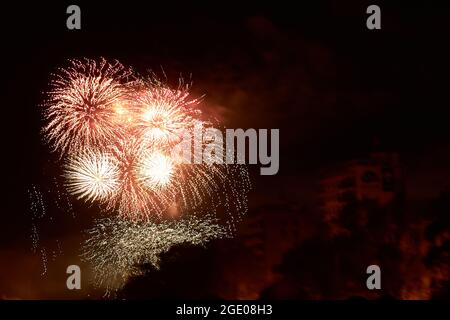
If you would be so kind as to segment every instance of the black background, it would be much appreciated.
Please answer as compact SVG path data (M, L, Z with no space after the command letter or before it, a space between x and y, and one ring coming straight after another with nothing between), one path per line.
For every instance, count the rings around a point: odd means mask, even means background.
M164 69L170 82L176 82L179 74L192 75L194 95L206 94L205 111L221 118L229 128L279 128L281 133L280 172L276 177L258 177L258 168L252 168L254 187L250 199L250 208L268 204L281 205L303 197L308 200L314 173L325 165L347 159L371 150L374 139L381 141L383 148L400 152L410 178L410 195L417 198L433 196L446 186L450 176L448 79L449 71L448 11L445 7L425 1L385 3L377 2L382 8L382 30L367 31L365 8L373 1L336 1L284 2L165 3L152 1L105 3L79 2L82 13L82 30L67 30L65 9L70 3L10 3L1 5L2 81L2 191L0 234L0 254L11 251L26 254L29 243L27 189L31 183L52 172L44 169L51 165L51 159L39 133L41 122L40 104L48 87L49 75L69 58L98 57L117 59L142 71ZM26 259L8 260L1 260L4 274L21 267Z

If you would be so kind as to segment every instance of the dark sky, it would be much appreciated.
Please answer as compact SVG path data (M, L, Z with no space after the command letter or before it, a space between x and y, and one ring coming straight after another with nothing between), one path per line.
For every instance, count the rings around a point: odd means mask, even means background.
M38 132L41 125L39 107L51 73L69 58L98 57L117 59L143 73L149 68L159 73L163 68L170 83L176 83L180 73L186 77L192 74L194 95L206 94L202 107L205 112L219 118L229 128L279 128L281 137L280 173L272 177L259 177L256 170L252 170L254 186L250 199L250 207L291 202L307 203L310 199L317 171L326 166L366 153L373 148L373 142L376 138L384 149L400 152L406 172L410 197L433 197L449 184L450 170L448 81L449 67L448 15L444 9L426 2L386 4L378 2L382 8L382 30L370 31L365 28L365 8L373 1L313 1L290 4L233 3L192 5L187 3L162 5L153 1L133 2L119 3L110 2L104 4L80 3L82 14L82 30L69 32L65 26L67 3L4 5L1 25L3 87L2 101L3 163L4 176L0 244L0 296L2 283L10 289L4 294L15 295L11 278L21 287L27 287L29 268L29 223L27 193L29 186L51 175L51 158Z

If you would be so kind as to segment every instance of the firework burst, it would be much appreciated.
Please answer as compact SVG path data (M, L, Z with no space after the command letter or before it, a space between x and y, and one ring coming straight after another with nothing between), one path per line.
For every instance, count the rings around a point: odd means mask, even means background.
M94 268L94 282L97 286L105 288L109 292L120 289L130 277L139 275L143 272L139 265L150 264L159 269L160 255L175 245L186 243L197 245L203 245L212 240L229 236L228 231L217 223L212 217L206 216L201 219L191 216L184 219L164 221L158 223L150 222L136 222L120 219L108 219L99 220L94 228L87 231L88 237L83 247L82 258Z
M164 187L170 184L174 174L174 164L171 158L163 154L162 152L157 151L155 152L148 152L140 159L137 171L138 180L148 188L155 190L156 189L164 189Z
M60 70L54 77L51 83L52 88L49 93L49 98L45 104L47 108L44 115L47 124L43 129L44 135L50 144L63 155L68 152L78 152L87 148L104 146L109 143L119 135L121 131L117 121L121 116L121 106L126 102L130 84L128 80L132 78L132 71L118 62L110 63L103 59L98 62L87 59L82 60L71 60L69 67Z
M169 88L155 77L153 76L142 82L142 88L135 93L133 97L133 108L136 115L133 128L135 133L140 136L151 145L158 145L169 146L179 142L181 140L180 133L193 127L197 116L201 113L196 107L201 99L189 99L189 86L180 84L178 89L174 90Z
M122 139L115 144L109 149L115 158L119 169L119 182L117 194L108 198L105 209L108 211L116 211L120 216L135 220L147 220L154 216L161 217L168 206L171 199L169 190L164 190L161 188L152 188L143 180L157 181L161 182L165 172L156 171L163 168L153 167L153 170L147 170L146 175L143 176L145 157L149 152L142 140L130 135L127 139Z
M90 202L98 201L104 201L115 195L119 186L119 171L115 159L109 154L90 150L86 150L79 154L70 157L65 167L65 175L67 188L70 193L77 196L78 199L83 199Z

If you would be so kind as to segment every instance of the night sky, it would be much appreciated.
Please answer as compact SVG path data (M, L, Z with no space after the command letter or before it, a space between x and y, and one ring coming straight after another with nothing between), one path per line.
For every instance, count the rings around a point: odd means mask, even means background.
M280 128L280 172L274 176L259 176L259 166L250 166L253 190L249 194L250 213L262 207L271 207L280 210L287 206L311 208L318 178L324 168L364 155L374 150L399 152L405 176L406 207L433 201L450 186L450 115L448 99L450 45L448 39L448 11L436 5L404 2L387 4L378 2L382 11L382 30L366 29L366 8L372 1L309 1L314 4L253 3L173 4L164 5L151 1L119 3L103 4L79 3L82 13L82 29L71 31L66 29L66 7L70 3L2 5L2 98L3 174L0 233L0 298L85 298L95 292L72 293L65 290L65 265L78 262L79 231L89 225L96 208L86 208L73 198L77 219L62 218L47 230L47 238L59 238L65 245L65 254L55 262L55 271L44 277L40 277L41 260L31 250L28 189L33 185L48 186L58 171L54 169L55 158L40 136L42 121L40 104L44 99L51 73L71 58L98 58L117 59L144 74L148 69L166 74L169 83L176 85L180 75L193 80L192 95L205 95L201 107L202 111L217 118L228 128ZM186 262L194 265L201 260L213 260L214 250L198 253L195 248L188 248L198 260ZM145 290L145 285L140 285L129 296L134 297ZM305 218L304 229L311 229L310 216Z

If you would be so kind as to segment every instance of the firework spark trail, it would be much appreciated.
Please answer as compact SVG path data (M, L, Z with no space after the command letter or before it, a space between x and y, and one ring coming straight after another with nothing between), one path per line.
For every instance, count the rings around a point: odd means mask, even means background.
M43 129L44 136L62 156L68 152L78 151L95 146L102 146L118 136L121 131L115 116L117 111L116 106L127 98L129 82L133 74L131 70L126 68L117 61L110 63L102 58L98 64L95 60L84 59L83 61L75 60L70 60L70 66L64 69L60 69L51 82L52 88L49 92L49 97L45 104L47 108L44 115L48 123Z
M84 244L82 258L87 262L91 264L94 270L95 284L110 291L114 291L120 289L130 277L139 275L143 272L139 265L150 264L159 269L160 254L166 252L175 245L186 243L197 245L203 245L211 240L225 237L229 235L225 228L216 223L213 217L207 216L201 219L191 216L184 219L163 221L159 223L147 222L133 222L128 220L107 218L97 221L96 226L87 232L89 237Z
M40 252L41 254L42 267L41 276L43 276L47 274L48 268L48 263L47 252L45 247L42 247Z
M71 215L71 217L75 219L75 213L73 209L72 203L71 203L67 192L59 186L59 184L56 178L54 176L53 180L54 186L55 184L57 194L57 198L55 198L55 203L57 207L60 211L66 212L67 214Z
M43 200L42 193L33 185L31 189L28 190L29 197L30 201L30 207L32 216L32 220L43 218L45 216L46 212L45 206Z
M59 217L63 215L54 215L55 212L64 213L68 212L75 218L73 209L66 192L60 186L56 179L53 179L50 185L45 188L40 188L33 184L28 190L29 198L29 206L31 217L31 231L30 236L32 253L41 260L42 268L40 275L45 276L48 272L49 263L56 261L57 257L63 254L63 249L61 241L53 235L48 236L43 230L55 230L61 226L57 223ZM45 189L45 192L40 191Z
M31 230L32 252L35 253L36 253L39 243L39 234L36 226L33 222L32 225Z
M37 190L36 186L32 185L32 186L28 191L29 199L30 203L31 221L32 221L31 226L31 236L30 234L31 242L31 249L33 253L36 253L40 242L39 231L36 222L44 217L46 213L46 211L41 192Z

